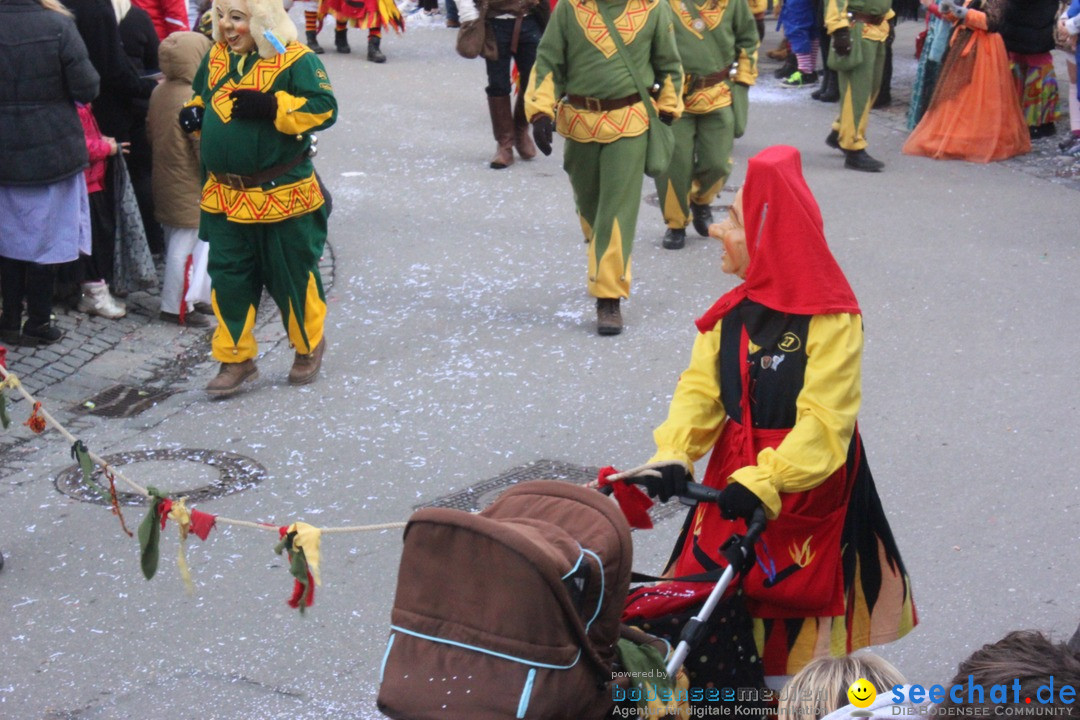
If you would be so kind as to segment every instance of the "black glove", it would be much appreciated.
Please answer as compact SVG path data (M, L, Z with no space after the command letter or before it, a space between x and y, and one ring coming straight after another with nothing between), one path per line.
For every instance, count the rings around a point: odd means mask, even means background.
M847 57L852 51L852 43L850 27L840 27L831 34L832 45L839 57Z
M231 92L230 97L234 102L231 115L233 119L274 119L277 113L277 99L275 95L254 90L237 89Z
M751 491L741 484L736 482L730 482L722 492L717 502L720 508L722 517L730 520L741 518L747 521L751 519L754 513L762 504L760 499Z
M554 125L553 120L545 115L539 115L532 121L534 142L538 148L545 156L549 156L552 151L552 144Z
M660 112L658 115L660 121L666 125L671 126L675 118L672 114L664 112Z
M650 471L659 475L644 475L638 477L649 496L657 498L662 502L666 502L672 497L685 494L688 483L692 479L685 465L677 461L673 461Z
M194 105L192 106L187 106L181 109L178 118L179 124L184 132L190 134L201 130L203 119L204 109L200 106Z

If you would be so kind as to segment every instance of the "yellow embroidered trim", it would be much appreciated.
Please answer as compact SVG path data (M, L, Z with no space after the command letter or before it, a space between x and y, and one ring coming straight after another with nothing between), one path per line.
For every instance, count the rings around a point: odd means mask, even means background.
M236 190L221 184L210 174L203 189L200 206L206 212L225 215L232 222L245 223L273 222L302 215L313 211L324 205L324 198L313 173L308 177L296 182L267 189Z
M727 6L727 0L721 0L714 9L709 7L710 3L706 2L703 8L695 3L695 7L708 30L714 30L720 23ZM676 13L683 26L692 34L699 39L704 39L703 31L694 27L695 18L686 8L686 2L691 2L695 0L672 0L672 8Z
M617 50L616 46L608 31L606 23L600 14L595 0L574 0L574 13L575 19L581 27L587 40L592 44L607 58L611 58ZM623 13L614 19L613 23L626 45L630 45L647 22L650 13L657 4L655 0L628 0Z
M732 104L732 99L730 89L727 83L722 82L692 93L684 98L685 112L695 114L703 114Z
M229 95L234 89L250 89L261 91L271 88L278 77L301 57L311 51L306 46L294 42L287 45L285 54L277 54L271 59L260 58L251 69L238 80L229 80L219 87L211 99L211 106L224 124L231 120L232 101ZM210 88L216 87L227 74L229 70L228 51L224 45L219 43L211 48L208 63Z
M563 136L581 142L595 142L606 143L625 137L634 137L646 132L648 125L648 115L643 103L639 102L631 106L611 111L591 111L575 108L565 102L559 105L556 115L556 129Z

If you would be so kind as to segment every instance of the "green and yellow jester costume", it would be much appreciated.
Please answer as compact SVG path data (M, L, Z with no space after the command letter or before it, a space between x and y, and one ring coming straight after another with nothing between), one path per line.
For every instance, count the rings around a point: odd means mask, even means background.
M833 39L833 48L829 60L830 67L837 71L840 91L840 113L832 126L833 134L830 138L837 141L844 152L865 150L867 143L865 135L869 113L880 88L886 53L886 42L890 29L888 20L896 14L891 8L892 0L827 0L825 11L825 24L827 32ZM851 52L846 56L836 57L838 32L850 36Z
M290 40L282 52L263 58L258 51L240 55L229 50L225 42L216 42L202 62L193 82L195 97L189 104L204 107L200 156L206 174L201 200L200 236L210 242L208 269L212 282L212 303L219 322L212 341L212 356L224 363L238 363L255 358L257 351L253 328L263 286L280 309L288 337L300 356L312 353L322 340L326 305L318 264L326 241L328 209L309 154L312 132L332 125L336 119L337 103L324 66L306 46ZM277 109L273 119L240 119L233 117L234 100L229 95L237 90L253 90L275 96Z
M540 43L526 93L526 116L532 121L542 114L554 120L556 130L565 138L564 169L569 175L582 228L588 247L588 292L599 299L628 297L631 279L631 255L642 187L649 116L631 76L612 39L595 0L563 0L557 4ZM659 0L602 0L629 53L630 66L640 69L640 76L646 85L659 84L659 93L654 102L660 114L678 117L682 111L682 70L673 32L673 20L668 2Z
M683 97L685 113L674 122L675 148L667 173L656 178L656 186L666 226L682 230L690 222L690 204L707 207L721 190L732 169L731 155L735 137L740 136L745 128L749 86L756 82L759 38L753 16L744 0L669 0L675 17L675 35L685 74Z

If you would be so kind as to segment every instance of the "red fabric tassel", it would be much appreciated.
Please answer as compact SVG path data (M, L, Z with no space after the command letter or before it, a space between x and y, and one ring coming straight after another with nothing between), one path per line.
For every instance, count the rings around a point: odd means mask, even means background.
M294 581L294 587L292 595L288 601L288 605L292 608L298 608L303 600L304 607L311 607L314 602L314 589L315 585L313 577L309 569L307 575L307 586L298 581Z
M161 530L165 530L168 515L171 510L172 503L172 499L165 499L158 505L158 511L161 529Z
M601 469L598 474L598 483L600 487L611 486L617 502L632 528L641 529L650 529L654 527L647 510L655 504L637 486L621 481L611 481L607 479L618 472L615 468L609 466Z
M193 509L189 511L191 519L189 529L204 542L216 523L216 516Z

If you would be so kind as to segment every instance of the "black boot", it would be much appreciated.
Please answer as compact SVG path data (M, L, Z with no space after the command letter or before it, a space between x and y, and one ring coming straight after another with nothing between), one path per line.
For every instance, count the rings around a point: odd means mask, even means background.
M709 227L713 222L713 216L711 206L707 204L697 204L692 202L689 204L692 217L693 225L698 234L703 237L709 237Z
M381 38L377 36L369 36L368 41L367 56L367 60L376 63L385 63L387 58L381 51L380 48Z
M822 84L818 91L812 93L811 97L822 102L837 102L839 99L839 88L837 75L835 70L824 69L823 74Z
M883 71L878 94L872 106L875 109L887 107L891 104L891 83L893 72L893 55L892 48L895 35L895 18L890 23L890 33L885 43L885 57Z
M348 43L347 38L347 29L335 29L335 47L338 53L346 54L351 53L351 48Z
M829 147L835 149L841 149L839 141L839 132L836 130L832 130L826 138L824 143Z
M307 45L312 52L316 54L324 54L324 50L318 42L317 37L317 33L313 31L307 31L306 34Z
M844 150L845 158L845 168L865 172L879 172L884 168L884 163L873 158L864 150Z
M668 228L665 233L662 241L662 245L665 249L676 250L681 249L685 246L686 230L681 228Z

